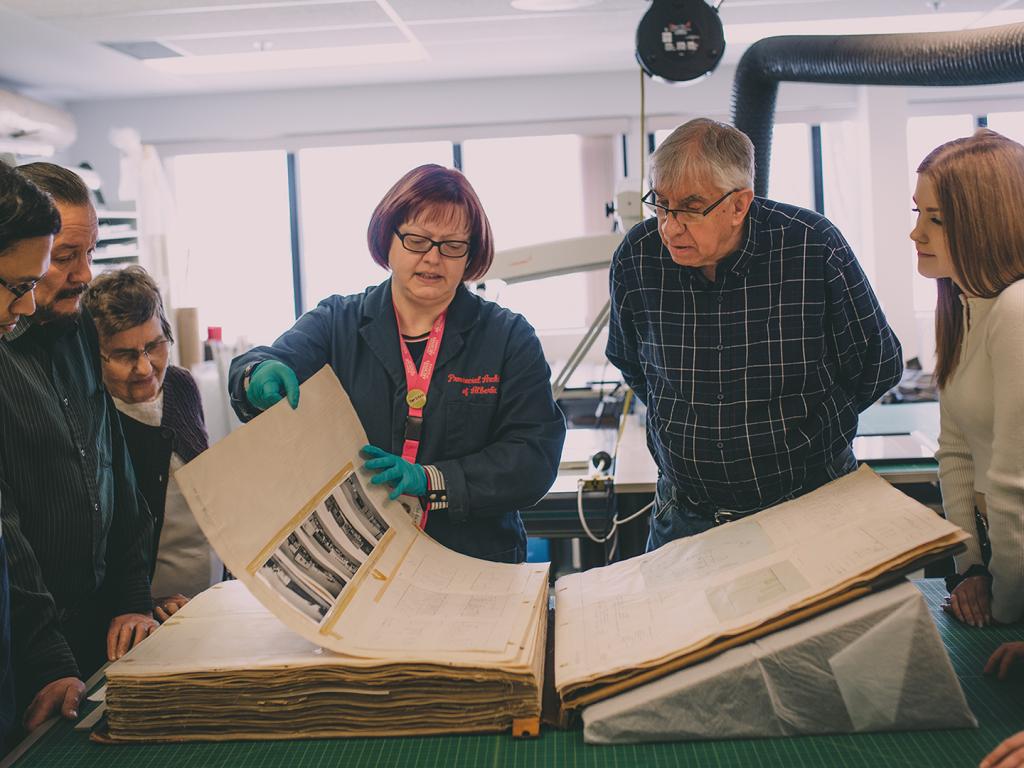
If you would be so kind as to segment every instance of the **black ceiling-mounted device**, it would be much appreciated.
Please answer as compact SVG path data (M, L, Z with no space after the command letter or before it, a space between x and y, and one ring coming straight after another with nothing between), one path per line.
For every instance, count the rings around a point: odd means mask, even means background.
M639 22L636 35L636 58L647 75L671 82L683 82L695 80L711 73L721 60L725 46L723 26L717 11L702 0L653 0L652 6Z

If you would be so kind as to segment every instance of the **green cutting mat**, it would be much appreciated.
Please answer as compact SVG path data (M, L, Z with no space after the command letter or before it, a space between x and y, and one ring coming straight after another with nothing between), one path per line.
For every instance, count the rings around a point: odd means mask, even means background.
M76 732L65 722L54 728L15 765L54 768L150 768L202 766L206 768L312 768L370 766L389 768L433 767L450 768L568 766L575 768L624 768L628 766L719 768L754 765L775 768L839 768L919 766L925 768L974 766L1001 740L1024 727L1024 674L1002 684L980 673L990 653L1003 641L1024 639L1022 629L968 629L942 614L938 607L946 592L938 580L918 582L931 607L980 728L975 730L939 731L619 746L584 745L581 732L544 731L539 739L519 741L505 735L272 742L244 742L130 746L101 746L90 743L85 733Z

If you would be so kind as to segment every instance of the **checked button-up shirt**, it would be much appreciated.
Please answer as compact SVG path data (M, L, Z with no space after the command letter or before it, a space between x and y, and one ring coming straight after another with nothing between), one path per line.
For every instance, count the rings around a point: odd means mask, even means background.
M714 283L697 269L676 265L661 242L655 219L647 219L629 232L613 258L610 279L612 310L606 354L647 408L647 442L661 472L694 503L739 511L755 511L799 494L805 483L849 447L856 432L858 414L899 381L902 372L901 349L857 260L840 232L827 219L811 211L756 197L751 206L741 247L718 264Z

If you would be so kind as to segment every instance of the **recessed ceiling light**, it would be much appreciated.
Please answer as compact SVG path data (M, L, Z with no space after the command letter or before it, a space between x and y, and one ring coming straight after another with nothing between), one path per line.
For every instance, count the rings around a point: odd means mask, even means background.
M573 10L597 4L601 0L511 0L511 6L517 10L549 12Z

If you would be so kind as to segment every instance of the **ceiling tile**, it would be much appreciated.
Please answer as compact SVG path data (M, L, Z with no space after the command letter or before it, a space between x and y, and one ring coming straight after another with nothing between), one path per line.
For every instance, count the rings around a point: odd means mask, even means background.
M958 13L981 13L1005 4L999 0L941 0L940 10L935 11L927 0L860 0L853 2L846 0L725 0L720 10L720 14L725 24L746 24L792 20L806 20L881 17L907 15L922 15Z
M566 16L478 19L442 24L433 24L418 22L410 23L410 28L419 40L425 44L488 40L514 40L561 41L567 47L587 47L592 44L595 36L621 37L624 46L634 46L634 31L643 11L641 7L632 11L606 14L583 22L576 16Z
M408 40L400 30L392 26L353 30L323 30L294 33L262 34L258 38L240 36L195 38L189 39L159 38L163 42L186 54L203 55L250 53L257 49L257 42L266 45L265 50L295 50L302 49L403 43Z
M390 5L404 21L419 21L484 18L495 16L521 17L526 16L548 16L544 13L519 11L511 6L510 0L431 0L427 3L422 0L390 0ZM571 12L554 12L552 17L569 13L576 15L590 16L610 12L629 10L643 12L650 4L641 0L601 0L597 3Z
M317 0L245 0L5 0L4 5L9 8L37 18L52 18L70 16L100 16L122 14L168 13L228 7L239 10L275 6L282 6L295 8L323 4ZM346 0L339 0L334 4L343 5Z
M117 41L143 39L157 35L164 36L211 35L240 33L285 31L291 29L334 28L355 25L379 24L389 26L393 23L376 2L368 1L290 7L258 8L226 11L218 10L152 15L79 16L62 18L54 21L62 27L91 40Z

